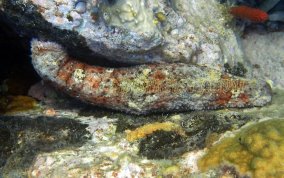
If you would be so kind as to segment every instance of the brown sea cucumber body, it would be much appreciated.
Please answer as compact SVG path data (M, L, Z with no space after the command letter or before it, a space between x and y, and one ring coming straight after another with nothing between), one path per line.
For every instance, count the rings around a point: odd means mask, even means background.
M62 48L62 47L55 43L32 40L32 58L33 64L39 75L45 79L50 81L70 95L92 104L113 109L136 114L146 114L152 112L159 112L180 111L193 110L214 109L230 107L241 107L262 106L271 101L271 93L270 86L263 81L251 80L233 76L214 69L188 64L179 63L171 64L152 64L123 68L107 68L89 65L78 61L69 57Z

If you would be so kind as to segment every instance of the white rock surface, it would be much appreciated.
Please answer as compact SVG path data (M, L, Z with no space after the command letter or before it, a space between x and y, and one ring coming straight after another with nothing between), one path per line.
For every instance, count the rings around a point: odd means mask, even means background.
M236 64L236 62L243 62L243 55L233 31L228 25L228 10L216 0L174 0L170 1L162 0L155 1L139 0L122 0L118 1L96 0L87 0L83 2L79 2L76 0L51 0L47 1L37 0L20 0L18 4L25 4L32 3L37 7L36 10L41 14L43 18L54 26L60 29L76 32L85 39L90 49L94 52L114 61L139 64L157 62L177 62L194 63L213 67L218 69L222 67L224 63Z
M252 65L252 73L254 78L260 78L272 81L272 85L276 87L284 87L284 77L283 79L284 73L284 32L274 32L272 33L261 34L253 33L249 34L242 42L245 53L246 58Z

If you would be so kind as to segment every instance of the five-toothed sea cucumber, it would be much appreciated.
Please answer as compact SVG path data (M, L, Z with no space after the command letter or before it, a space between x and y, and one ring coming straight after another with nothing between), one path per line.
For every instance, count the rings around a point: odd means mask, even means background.
M56 86L72 96L84 101L95 105L136 114L145 114L153 112L166 112L195 110L214 109L230 107L239 107L262 106L271 101L271 93L270 86L263 81L257 80L247 79L230 75L208 67L182 63L158 64L151 64L122 68L111 68L92 66L74 59L67 55L61 46L55 43L32 40L32 62L35 69L44 80L50 81Z

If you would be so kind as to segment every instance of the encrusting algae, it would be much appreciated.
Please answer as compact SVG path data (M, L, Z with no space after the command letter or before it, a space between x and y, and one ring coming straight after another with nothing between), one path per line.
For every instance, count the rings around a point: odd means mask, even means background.
M1 97L0 100L0 113L8 114L11 113L25 111L33 109L36 109L38 105L38 103L34 98L26 96L19 95L17 96Z
M205 171L211 168L216 168L224 164L231 164L235 166L241 174L250 175L254 178L266 178L270 177L277 178L283 178L284 176L284 119L276 119L272 120L269 120L254 124L247 127L238 132L235 137L225 138L219 143L210 148L207 154L199 160L198 165L201 171Z
M158 122L154 122L154 123L147 124L135 129L136 130L129 131L131 130L126 130L126 137L128 141L132 142L145 137L148 135L152 134L154 132L159 130L168 131L174 131L180 134L181 135L185 135L185 133L182 129L181 126L172 122L161 122L163 123Z

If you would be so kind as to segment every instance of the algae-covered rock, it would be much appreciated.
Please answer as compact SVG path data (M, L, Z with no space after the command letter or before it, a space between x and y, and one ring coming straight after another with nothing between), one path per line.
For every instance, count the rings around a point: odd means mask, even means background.
M250 125L242 129L233 137L226 138L222 140L211 148L205 156L199 160L199 167L202 171L219 166L223 164L231 164L237 167L237 169L241 174L246 175L250 175L255 178L261 178L272 177L279 178L283 177L283 170L284 148L284 119L276 119L272 120L269 120Z
M30 116L0 116L0 132L1 134L0 139L1 143L0 150L1 155L0 160L0 177L27 177L27 171L34 160L38 153L47 151L48 152L68 147L74 147L82 145L87 139L88 132L86 129L87 125L70 119L65 117L58 118L42 116L38 116L34 117Z
M69 53L95 64L107 65L105 58L122 63L135 64L149 63L166 61L167 62L178 62L195 63L218 68L227 62L233 64L238 61L243 63L243 57L235 35L228 25L228 13L225 7L214 0L176 0L170 1L160 0L156 1L136 0L99 0L95 1L89 0L84 1L70 0L52 0L48 1L32 0L21 0L15 1L5 0L1 0L1 14L4 19L15 27L19 33L37 37L45 40L47 39L58 42L66 47Z
M275 96L272 104L261 108L215 110L211 111L194 111L176 114L167 114L143 115L139 116L99 109L71 99L61 97L60 102L41 107L55 108L56 114L52 117L46 117L43 110L33 114L26 112L26 116L0 116L0 125L1 141L0 152L4 154L0 159L0 177L26 177L64 177L68 176L75 177L93 176L104 177L157 177L162 176L187 177L201 177L208 173L200 174L193 171L197 169L196 161L205 148L225 132L237 129L248 122L254 122L262 118L283 118L283 90L274 90ZM127 140L126 130L134 130L147 131L142 134L143 138L139 138L132 143ZM225 164L221 169L222 175L238 176L237 169ZM157 122L166 124L171 130L157 126ZM150 129L143 129L145 125L154 126ZM219 177L214 174L209 174L213 177ZM243 141L244 145L249 142Z
M175 156L178 156L184 153L188 150L187 141L186 137L183 136L173 131L156 131L151 135L146 137L140 142L139 147L139 154L148 158L149 159L166 159L171 158Z

